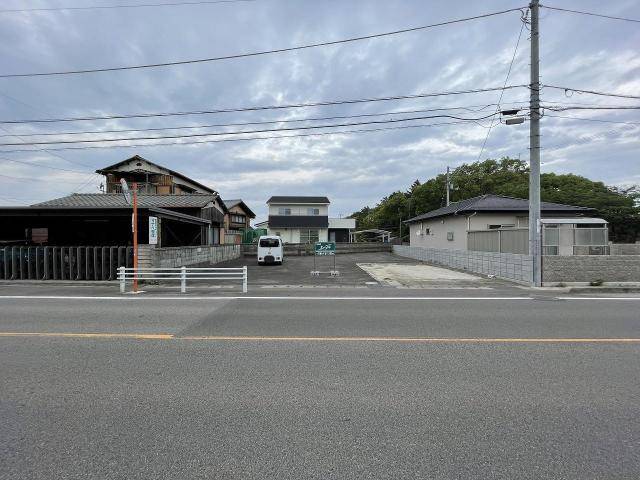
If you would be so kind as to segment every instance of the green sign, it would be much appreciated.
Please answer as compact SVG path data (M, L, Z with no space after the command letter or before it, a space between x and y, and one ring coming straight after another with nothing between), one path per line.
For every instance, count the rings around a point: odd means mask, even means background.
M315 242L315 255L335 255L336 249L336 244L333 242Z

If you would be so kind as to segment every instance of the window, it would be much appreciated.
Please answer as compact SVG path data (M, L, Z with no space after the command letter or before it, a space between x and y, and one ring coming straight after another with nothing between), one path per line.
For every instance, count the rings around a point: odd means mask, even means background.
M454 239L454 232L450 231L452 232L447 232L447 240L449 241L453 241Z
M319 208L308 208L307 210L307 214L310 215L319 215Z
M278 210L278 215L287 216L291 215L291 208L280 207Z
M487 225L488 229L491 230L507 228L514 228L515 226L515 224L491 224Z
M544 225L542 233L543 255L559 255L559 250L560 232L557 224L548 224Z
M317 230L308 229L303 229L301 230L300 231L300 243L315 243L315 242L319 241L319 231Z
M529 222L529 221L528 217L517 217L517 224L519 228L528 228Z
M231 215L231 222L234 223L240 223L244 224L246 219L247 218L243 215Z
M261 247L268 247L266 248L273 247L279 247L280 243L279 239L271 238L265 238L260 240L259 245Z

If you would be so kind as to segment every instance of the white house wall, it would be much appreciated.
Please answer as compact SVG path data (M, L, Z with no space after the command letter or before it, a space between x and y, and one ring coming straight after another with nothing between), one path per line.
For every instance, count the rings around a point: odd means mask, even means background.
M422 247L467 250L467 230L488 230L488 225L505 224L518 226L518 217L527 218L523 213L479 213L474 215L451 215L410 224L410 245ZM452 241L447 239L447 232L453 232L454 239ZM429 235L425 234L429 228ZM423 231L423 235L417 234Z
M466 250L467 246L466 231L467 233L467 221L465 216L450 216L423 221L410 224L410 246L451 249ZM453 232L453 240L447 240L447 232ZM418 235L419 231L424 234ZM427 235L427 228L429 233Z
M274 229L268 228L268 235L280 235L284 243L300 243L300 228L280 228ZM328 241L328 229L324 228L318 228L319 237L319 241Z
M328 216L328 205L316 204L269 204L269 215L278 216L279 214L278 212L279 208L291 208L291 216L308 216L307 209L310 208L319 208L319 216Z
M517 228L519 226L518 222L518 218L521 218L520 223L524 220L528 223L528 215L520 213L479 213L469 217L470 226L469 230L488 230L488 225L494 225L498 224L505 225L513 225ZM527 225L526 223L522 227L526 229Z

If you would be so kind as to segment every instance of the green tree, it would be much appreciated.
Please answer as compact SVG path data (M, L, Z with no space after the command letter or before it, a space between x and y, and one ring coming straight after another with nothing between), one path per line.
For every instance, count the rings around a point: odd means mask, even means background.
M579 175L546 173L541 175L541 197L543 201L590 207L595 209L595 215L605 219L610 223L610 239L619 242L634 242L640 235L640 189L637 185L625 189L607 186L603 182L593 181ZM461 165L451 173L452 192L450 201L454 202L486 194L494 194L522 198L528 198L528 167L525 161L505 157L498 160L490 160ZM358 222L358 228L380 228L390 230L397 236L400 220L436 209L444 206L446 199L446 174L440 174L422 183L418 180L414 181L406 193L398 191L384 198L373 208L366 207L352 215ZM403 239L408 237L408 228L403 234Z

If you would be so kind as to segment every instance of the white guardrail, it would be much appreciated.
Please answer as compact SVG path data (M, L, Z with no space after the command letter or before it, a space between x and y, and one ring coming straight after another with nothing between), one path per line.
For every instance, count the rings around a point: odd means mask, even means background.
M118 269L118 278L120 282L120 292L125 294L127 281L139 280L180 280L180 291L185 294L186 288L187 280L238 280L242 281L242 292L247 294L248 288L247 283L248 279L247 266L237 268L199 268L191 267L169 268L137 268L139 269L120 267Z

